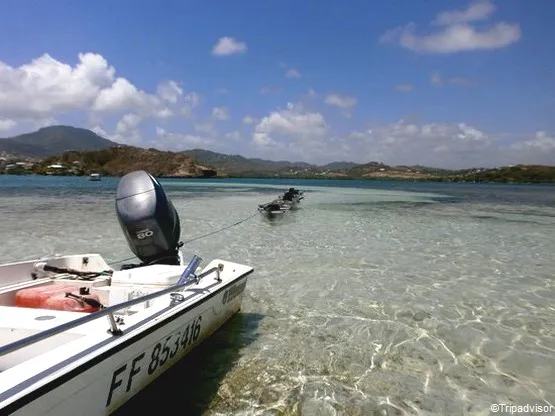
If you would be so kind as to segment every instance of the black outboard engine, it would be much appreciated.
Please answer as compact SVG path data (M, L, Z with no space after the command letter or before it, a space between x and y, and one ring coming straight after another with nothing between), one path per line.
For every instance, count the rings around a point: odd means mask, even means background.
M282 196L282 197L283 200L288 201L293 201L294 194L289 191Z
M137 266L133 265L124 265L121 269L143 266L151 264L157 264L180 265L179 250L182 244L178 242L180 238L180 220L177 212L162 187L154 177L145 171L134 171L122 177L117 187L116 202L116 211L118 219L131 250L143 263Z

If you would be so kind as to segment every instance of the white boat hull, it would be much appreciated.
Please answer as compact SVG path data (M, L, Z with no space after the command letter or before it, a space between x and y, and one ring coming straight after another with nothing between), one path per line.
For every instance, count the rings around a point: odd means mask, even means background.
M130 248L141 263L123 265L121 270L113 270L99 254L56 255L46 258L0 265L0 415L37 416L94 416L111 414L158 377L209 336L239 310L248 276L255 270L249 266L217 259L213 260L201 271L198 267L202 259L196 255L185 265L181 251L179 215L156 179L145 171L134 171L124 176L119 182L116 194L116 214Z
M205 277L197 284L182 291L185 301L170 307L170 295L162 295L155 304L125 318L126 324L120 326L124 334L116 336L107 332L109 325L106 318L100 318L81 327L80 338L53 349L47 350L35 357L14 365L0 373L0 414L28 416L39 415L64 416L107 415L112 413L148 385L209 336L239 310L248 276L254 270L250 267L215 259L205 270L217 264L224 264L220 282L211 276ZM49 315L64 318L64 314L74 314L74 312L61 312L39 309L2 307L6 309L21 310L22 314L40 316ZM25 348L41 347L42 342ZM22 315L21 322L26 321Z

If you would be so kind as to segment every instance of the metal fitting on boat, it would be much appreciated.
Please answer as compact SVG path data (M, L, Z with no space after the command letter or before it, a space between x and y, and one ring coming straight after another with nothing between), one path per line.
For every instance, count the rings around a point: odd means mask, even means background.
M174 306L184 301L185 299L185 298L182 294L178 293L171 293L170 296L171 299L170 306Z
M224 269L224 265L223 263L219 263L216 270L216 276L215 280L219 282L223 281L222 280L220 274L223 270Z
M107 332L108 332L115 336L122 335L123 331L118 327L117 321L112 312L111 312L107 315L110 325L110 330L109 328Z
M38 262L34 264L34 270L38 272L44 272L46 271L45 268L47 266L47 262Z

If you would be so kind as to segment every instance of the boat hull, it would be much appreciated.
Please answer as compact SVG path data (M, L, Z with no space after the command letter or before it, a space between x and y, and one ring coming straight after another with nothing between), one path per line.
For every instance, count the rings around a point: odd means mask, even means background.
M73 357L0 394L0 414L38 416L109 415L123 405L206 339L240 309L243 295L250 269L229 282L215 289L190 305L175 305L160 311L145 324L136 324L124 329L124 334L79 352Z

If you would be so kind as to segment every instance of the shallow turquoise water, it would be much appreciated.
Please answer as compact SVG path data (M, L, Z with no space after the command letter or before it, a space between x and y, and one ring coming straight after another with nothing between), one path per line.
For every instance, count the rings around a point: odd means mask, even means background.
M274 223L257 216L238 226L185 246L187 256L197 253L207 261L216 257L252 264L256 270L247 287L242 314L197 351L193 361L187 361L158 382L127 409L163 395L165 405L182 409L182 414L343 414L488 414L492 403L555 404L555 187L529 186L412 183L367 181L162 180L181 216L183 240L202 235L251 215L259 203L267 202L290 185L307 190L301 209ZM0 232L4 238L0 250L0 262L57 252L99 252L112 262L131 256L114 213L115 178L91 183L84 178L18 177L0 176Z

